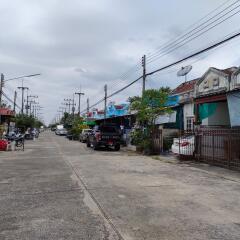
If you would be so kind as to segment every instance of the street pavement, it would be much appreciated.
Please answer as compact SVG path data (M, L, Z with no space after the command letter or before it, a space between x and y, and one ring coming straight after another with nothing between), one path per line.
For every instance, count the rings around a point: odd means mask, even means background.
M70 141L63 137L56 136L51 132L45 132L35 141L27 141L25 151L5 152L0 152L0 239L15 240L21 239L25 240L52 239L57 240L74 239L133 240L153 239L174 240L199 240L216 239L233 240L240 239L240 173L201 164L170 162L165 158L157 160L150 157L140 156L135 153L122 150L118 152L112 151L94 151L88 148L82 143Z

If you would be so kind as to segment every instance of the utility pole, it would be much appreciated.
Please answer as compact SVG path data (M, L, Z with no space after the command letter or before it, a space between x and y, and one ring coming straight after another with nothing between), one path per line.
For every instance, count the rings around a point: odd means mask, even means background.
M17 95L17 91L15 91L14 94L14 103L13 110L15 114L16 108L16 103Z
M30 88L26 87L21 86L23 87L18 87L18 89L21 89L22 93L22 101L21 114L23 114L24 108L24 91L29 89Z
M87 98L87 115L89 112L89 98Z
M80 110L81 106L80 108L81 100L81 96L85 94L82 92L77 92L74 94L78 95L78 101L79 99L78 108L78 113L80 118L80 112L81 108Z
M62 105L66 106L64 108L64 112L67 113L67 105L69 105L65 102L63 102Z
M34 118L35 109L35 105L33 105L32 110L33 108L32 115Z
M72 111L73 117L74 119L75 109L75 104L76 106L75 102L74 95L73 93L72 106Z
M29 102L29 106L30 112L29 110L30 115L34 115L34 104L37 105L35 104L39 104L33 100L30 100ZM33 106L33 112L32 109L32 104Z
M143 74L142 79L143 77L142 90L142 98L145 91L146 76L146 56L145 54L142 58L142 64L143 70Z
M105 94L104 99L104 119L106 119L107 109L107 84L105 84L104 89Z
M0 108L2 105L2 98L3 90L2 92L4 81L4 74L1 73L0 87Z
M35 102L30 99L31 98L38 98L38 96L33 95L29 95L28 94L27 99L26 113L28 116L28 109L31 115L31 103Z
M67 107L68 105L68 112L70 115L71 111L71 103L72 99L64 99L64 102L65 100Z

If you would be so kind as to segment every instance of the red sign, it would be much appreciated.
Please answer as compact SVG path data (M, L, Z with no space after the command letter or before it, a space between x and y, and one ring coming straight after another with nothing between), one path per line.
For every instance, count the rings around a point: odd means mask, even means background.
M7 108L0 108L0 115L7 116L14 116L14 111Z

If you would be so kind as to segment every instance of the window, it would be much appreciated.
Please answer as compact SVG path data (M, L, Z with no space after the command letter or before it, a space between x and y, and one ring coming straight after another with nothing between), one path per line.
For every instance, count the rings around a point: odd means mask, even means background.
M186 130L193 130L194 117L187 117L186 120Z
M219 78L215 78L214 80L213 78L213 87L218 87L219 85Z

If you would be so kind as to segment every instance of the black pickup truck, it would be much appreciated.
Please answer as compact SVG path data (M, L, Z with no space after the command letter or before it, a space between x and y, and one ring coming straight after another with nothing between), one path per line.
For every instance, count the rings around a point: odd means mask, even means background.
M93 129L93 130L89 135L88 133L87 142L86 140L87 147L93 147L94 150L96 150L101 147L109 147L113 148L117 151L121 150L120 149L121 132L119 128L115 125L111 124L102 124L104 125L100 125L97 129Z

